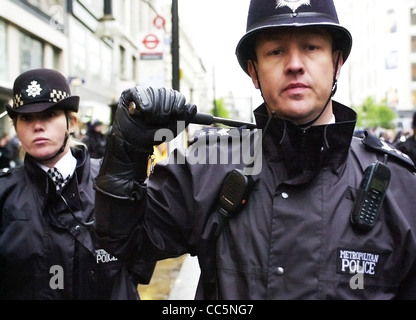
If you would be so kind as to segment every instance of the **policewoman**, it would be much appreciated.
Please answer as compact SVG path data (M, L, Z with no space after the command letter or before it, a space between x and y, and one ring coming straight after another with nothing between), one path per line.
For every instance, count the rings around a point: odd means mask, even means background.
M13 104L6 107L24 151L24 164L0 175L0 299L46 300L123 299L139 299L136 288L137 280L127 266L98 246L93 232L94 214L94 199L93 180L98 171L99 161L90 159L87 149L72 137L77 127L77 114L79 106L79 96L72 96L66 78L55 70L45 69L35 69L23 73L15 79L13 90Z
M145 180L145 165L153 143L159 143L154 133L157 128L174 130L177 119L188 123L195 118L196 107L186 103L184 96L174 90L136 87L122 92L109 140L109 148L117 151L106 154L96 182L96 227L101 242L108 251L121 257L140 255L149 261L190 253L198 257L201 273L196 299L300 299L311 300L342 299L416 299L416 204L414 194L416 184L415 169L408 157L369 134L362 140L353 137L357 116L352 109L333 100L342 66L349 56L352 45L351 33L341 26L332 0L252 0L248 11L247 30L236 47L237 60L265 101L254 112L258 130L235 129L201 132L187 151L176 150L167 161L157 163L149 179ZM247 135L255 139L261 129L261 148L251 139L251 149L244 148ZM255 156L260 165L248 166L242 150ZM207 162L195 161L203 152L214 156ZM129 106L140 108L130 115Z

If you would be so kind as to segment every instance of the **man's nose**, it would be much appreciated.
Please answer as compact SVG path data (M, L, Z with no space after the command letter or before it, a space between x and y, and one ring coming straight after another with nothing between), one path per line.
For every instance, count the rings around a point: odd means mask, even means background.
M296 48L291 48L288 55L287 56L286 71L289 72L298 72L303 69L303 62L302 55L300 50Z

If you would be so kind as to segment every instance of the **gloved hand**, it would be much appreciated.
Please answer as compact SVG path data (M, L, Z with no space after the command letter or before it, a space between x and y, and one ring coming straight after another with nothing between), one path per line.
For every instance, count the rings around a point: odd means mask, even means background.
M95 181L95 190L113 197L123 199L139 199L145 187L143 182L147 177L147 168L149 155L153 153L153 146L162 142L155 140L155 134L160 129L169 129L171 133L170 137L177 137L178 121L184 121L183 130L197 113L196 105L187 104L183 95L177 91L164 88L156 89L151 88L135 87L124 91L121 95L112 126L107 136L106 150L100 171ZM133 115L128 111L133 101L136 108Z
M179 134L178 129L184 129L194 117L197 111L197 107L192 104L186 104L186 99L182 94L175 90L163 88L155 89L151 87L146 88L142 87L135 87L124 91L121 95L120 99L113 123L113 134L128 142L144 152L149 154L153 153L153 146L161 143L165 141L155 140L155 133L160 129L169 129L171 138L175 137ZM178 127L178 121L184 121L184 126Z

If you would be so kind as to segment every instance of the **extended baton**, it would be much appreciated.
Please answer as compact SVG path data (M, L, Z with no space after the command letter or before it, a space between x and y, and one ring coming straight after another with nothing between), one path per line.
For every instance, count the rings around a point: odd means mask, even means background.
M240 121L234 120L218 117L214 117L213 115L206 113L197 113L193 119L192 118L191 123L203 125L211 125L215 123L218 123L226 125L232 127L238 127L245 126L249 129L254 129L257 127L255 123ZM132 101L129 106L129 113L132 115L138 115L140 114L140 110L136 108L136 104Z

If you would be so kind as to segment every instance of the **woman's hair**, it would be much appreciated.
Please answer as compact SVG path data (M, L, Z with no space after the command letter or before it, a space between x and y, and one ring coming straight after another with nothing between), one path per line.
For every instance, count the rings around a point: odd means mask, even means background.
M80 140L76 138L75 138L73 134L70 134L69 138L67 143L68 143L70 147L82 146L86 147L86 145ZM65 114L69 122L70 121L77 121L78 119L78 113L73 111L65 111ZM20 148L19 157L22 159L24 159L26 152L23 147ZM12 119L12 121L13 125L16 130L17 121L17 117L16 117Z

